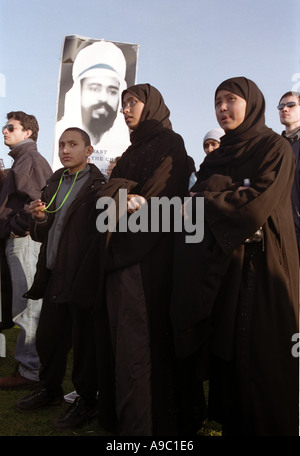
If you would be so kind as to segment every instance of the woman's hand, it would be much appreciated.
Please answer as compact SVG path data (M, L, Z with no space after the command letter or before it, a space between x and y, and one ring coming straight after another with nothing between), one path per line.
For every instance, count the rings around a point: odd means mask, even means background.
M146 199L143 197L139 195L133 194L128 194L127 197L127 210L129 213L133 213L140 209L143 205L147 204Z

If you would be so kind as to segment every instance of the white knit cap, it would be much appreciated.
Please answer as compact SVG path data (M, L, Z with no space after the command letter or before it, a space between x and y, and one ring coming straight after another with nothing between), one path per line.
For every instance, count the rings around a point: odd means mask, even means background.
M224 130L220 128L216 128L211 130L205 135L205 136L203 140L203 147L205 142L205 141L209 139L216 140L214 141L220 142L220 138L225 134Z

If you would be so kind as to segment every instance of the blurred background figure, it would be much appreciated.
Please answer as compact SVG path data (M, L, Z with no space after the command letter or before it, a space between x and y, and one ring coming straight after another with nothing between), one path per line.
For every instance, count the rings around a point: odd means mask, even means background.
M219 128L216 128L211 130L204 136L203 143L203 148L205 152L206 156L207 155L220 146L220 139L225 133L223 129Z
M300 92L286 92L281 98L278 106L280 121L285 127L285 129L282 133L282 136L286 138L290 142L295 156L296 164L295 177L292 189L292 207L297 239L299 252L300 255Z
M106 171L107 176L110 178L112 171L116 165L118 161L121 157L117 157L115 158L110 161Z

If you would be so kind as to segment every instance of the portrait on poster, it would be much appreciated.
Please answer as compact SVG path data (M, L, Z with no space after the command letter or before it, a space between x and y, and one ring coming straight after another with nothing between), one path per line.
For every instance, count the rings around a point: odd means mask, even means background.
M89 134L94 150L89 161L94 164L105 174L111 162L122 154L130 144L129 136L130 132L124 121L121 111L121 95L123 90L136 83L137 62L139 45L87 38L74 35L66 37L63 44L59 80L54 150L52 167L54 171L61 166L58 155L58 144L59 138L65 129L71 127L80 127Z

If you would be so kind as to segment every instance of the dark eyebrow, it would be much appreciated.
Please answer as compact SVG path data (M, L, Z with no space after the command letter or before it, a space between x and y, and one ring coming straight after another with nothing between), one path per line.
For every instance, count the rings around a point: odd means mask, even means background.
M127 98L127 103L132 100L136 101L140 101L138 98L133 95ZM123 100L123 105L125 102L125 100Z
M65 144L68 143L75 143L79 141L77 140L70 140L66 141L59 141L59 145Z

